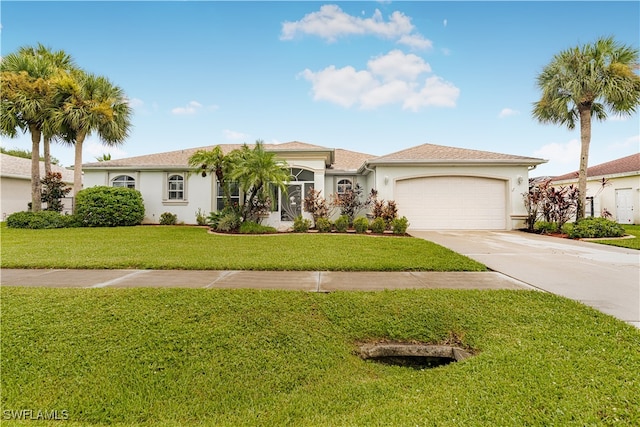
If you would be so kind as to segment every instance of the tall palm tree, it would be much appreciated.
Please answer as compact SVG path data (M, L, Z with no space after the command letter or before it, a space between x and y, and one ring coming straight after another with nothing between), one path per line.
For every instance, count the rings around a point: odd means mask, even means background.
M237 160L234 164L231 176L233 180L237 181L244 196L244 201L242 205L243 214L245 218L252 218L254 202L261 199L264 200L270 197L272 189L278 188L286 192L286 184L290 179L290 170L286 163L277 159L276 154L272 152L267 152L264 148L263 141L258 140L253 148L250 148L246 145L236 154Z
M225 155L220 146L216 146L211 150L197 150L188 160L188 166L197 167L199 172L205 177L207 173L214 174L224 194L225 205L229 204L231 200L231 187L232 183L230 177L233 166L233 155Z
M640 78L635 72L638 62L638 49L617 43L612 37L604 37L593 43L568 49L555 55L552 60L537 77L537 85L542 92L540 100L534 103L533 115L539 122L563 125L572 131L578 122L580 124L581 150L578 181L579 201L576 219L584 218L586 200L586 189L589 148L591 140L591 124L592 118L603 121L608 117L607 111L617 115L632 115L640 103Z
M54 107L54 83L65 71L74 67L71 57L63 51L52 51L40 44L36 47L22 47L16 53L12 53L3 58L0 67L2 85L0 111L0 133L10 137L15 137L19 130L30 133L32 142L31 157L32 163L31 168L32 210L37 211L41 210L40 155L40 141L44 133L47 140L53 135L45 128L49 122L51 112ZM50 156L45 155L45 163L50 162Z
M58 88L58 94L61 104L61 108L55 110L52 115L52 122L54 126L63 136L66 141L74 144L75 148L74 169L74 196L82 189L82 151L85 138L94 132L106 146L113 146L123 143L128 135L130 124L131 109L122 89L110 82L107 78L80 71L74 71L69 78L59 81Z

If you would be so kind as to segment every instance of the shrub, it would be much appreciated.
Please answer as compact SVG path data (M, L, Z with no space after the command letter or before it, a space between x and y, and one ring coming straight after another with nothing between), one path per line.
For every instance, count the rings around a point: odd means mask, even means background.
M357 234L358 233L364 233L368 230L369 226L369 220L365 217L359 217L354 220L354 228Z
M222 215L220 216L214 229L217 231L226 232L233 232L238 230L242 222L240 217L237 212L230 210L226 211L223 211Z
M244 221L240 226L238 232L241 234L272 234L278 231L273 227L267 226L251 221Z
M81 225L91 227L133 226L141 224L144 217L144 206L141 193L134 189L118 187L97 186L81 190L76 196L76 214Z
M589 217L590 218L585 218L573 224L568 234L570 238L591 238L614 237L620 237L625 235L625 231L622 225L605 218Z
M327 218L318 218L315 224L315 228L321 233L323 233L330 232L333 226L332 222Z
M373 233L381 234L382 233L387 229L387 224L383 217L376 217L372 222L370 226L371 229Z
M196 218L196 223L201 226L207 225L207 218L201 208L198 208L198 210L195 214Z
M39 212L15 212L7 217L7 226L10 228L37 229L47 229L72 227L76 226L76 217L69 215L63 215L55 211L41 211Z
M554 222L540 221L539 221L535 223L534 227L534 231L541 234L547 234L556 233L558 230L558 224Z
M159 222L162 225L175 225L177 222L177 215L169 212L165 212L161 214Z
M307 232L311 227L311 220L304 218L300 215L294 219L293 230L293 231L298 233Z
M314 189L310 189L307 195L304 200L304 209L312 215L314 222L317 228L317 221L322 218L323 219L328 219L331 210L328 201L321 196L321 192Z
M402 235L406 234L406 230L408 229L409 224L408 219L404 216L401 218L395 218L391 223L392 229L394 234L401 235Z
M336 220L334 224L337 232L341 232L342 233L346 232L349 226L349 217L346 215L342 215Z
M47 204L46 210L58 212L62 212L63 208L62 198L66 197L68 193L73 190L62 181L62 174L58 172L49 172L45 178L41 179L42 188L41 201Z

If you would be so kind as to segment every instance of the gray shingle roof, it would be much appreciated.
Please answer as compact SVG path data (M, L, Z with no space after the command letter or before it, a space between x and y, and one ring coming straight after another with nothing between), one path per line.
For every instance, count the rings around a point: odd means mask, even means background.
M0 153L0 176L23 179L31 179L31 160ZM62 174L62 178L65 183L73 183L73 171L56 165L52 165L52 172L58 172ZM40 174L43 178L45 174L44 169L44 162L40 162Z
M628 156L593 166L587 168L587 177L595 177L622 174L640 174L640 153L636 153ZM560 176L554 177L552 181L557 181L577 179L578 175L578 171L574 171Z

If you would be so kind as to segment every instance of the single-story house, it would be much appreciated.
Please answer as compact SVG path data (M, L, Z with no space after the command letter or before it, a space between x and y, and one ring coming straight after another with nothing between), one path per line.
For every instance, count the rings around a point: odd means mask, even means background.
M600 217L607 211L616 222L623 224L640 224L640 152L624 157L587 168L587 205L585 209L586 216ZM552 178L552 185L559 186L577 185L578 179L578 171L577 171Z
M29 203L31 203L31 160L27 159L0 153L0 195L2 222L12 213L22 211L27 211ZM61 173L63 182L71 186L73 185L73 171L56 165L52 165L52 172L57 172ZM72 212L71 198L63 200L64 208L64 212ZM45 177L44 166L44 162L40 162L40 174L41 178Z
M528 172L546 160L536 158L428 144L418 146L383 156L377 156L336 148L329 148L295 141L281 144L265 144L265 149L274 153L292 169L286 197L278 197L278 206L264 222L280 229L290 226L297 215L310 216L302 210L303 198L312 187L328 199L331 194L341 193L359 184L367 195L372 188L377 190L379 199L396 201L399 215L408 217L411 229L483 229L506 230L523 227L526 214L522 195L528 191ZM168 212L178 215L178 220L188 224L195 223L196 211L207 213L221 209L222 195L214 176L201 177L187 166L189 157L199 149L213 149L209 146L87 164L83 165L85 188L93 186L124 186L137 189L142 193L146 211L145 223L158 223L161 213ZM242 146L230 144L220 146L225 153Z

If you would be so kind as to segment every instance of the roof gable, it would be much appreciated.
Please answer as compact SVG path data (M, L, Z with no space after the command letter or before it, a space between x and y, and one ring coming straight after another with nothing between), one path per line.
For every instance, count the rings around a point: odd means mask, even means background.
M543 159L498 153L469 149L431 144L423 144L418 146L413 147L373 159L370 163L405 163L412 162L419 163L442 162L476 162L480 161L513 162L520 162L532 164L540 164L546 162Z
M587 168L587 178L620 174L640 174L640 153L636 153L631 155ZM560 176L554 177L552 181L558 181L576 179L578 178L578 171L574 171Z

